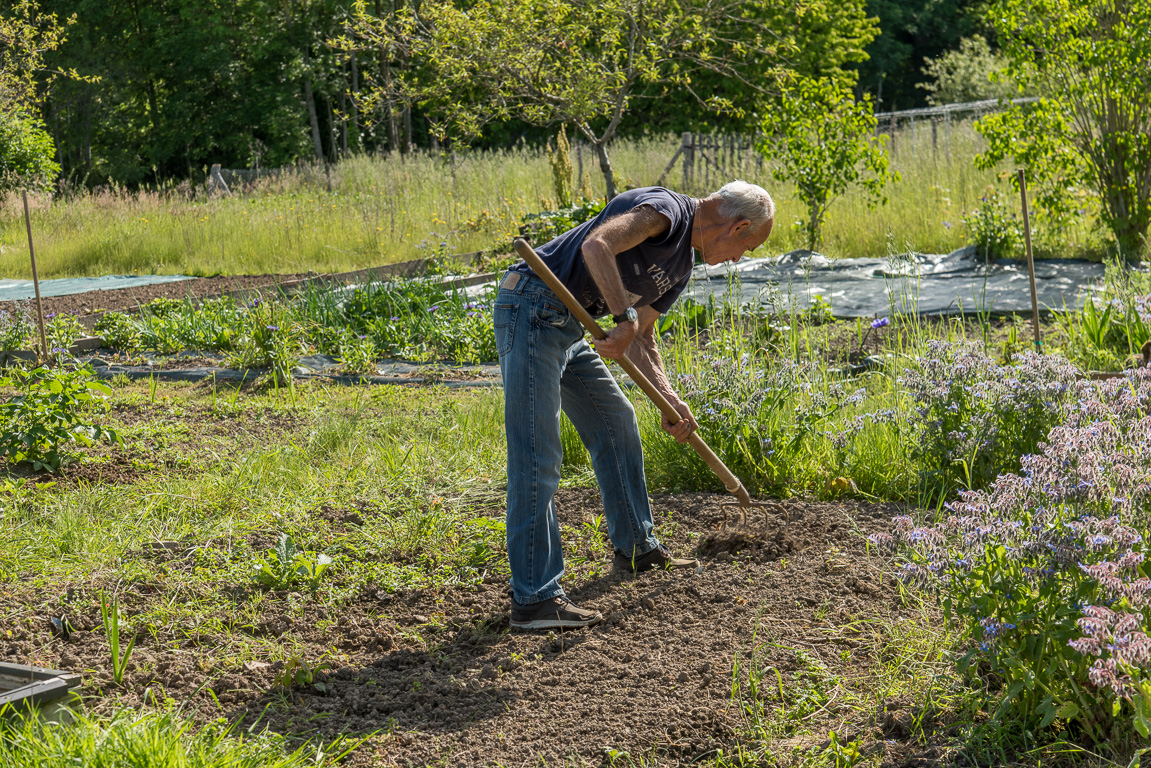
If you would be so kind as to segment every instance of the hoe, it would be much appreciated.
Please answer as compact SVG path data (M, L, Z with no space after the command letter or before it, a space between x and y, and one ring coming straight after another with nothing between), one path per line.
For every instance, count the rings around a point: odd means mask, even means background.
M737 503L729 503L721 505L724 517L721 529L727 528L729 508L738 508L738 520L740 525L746 525L748 512L754 507L763 508L782 513L785 523L789 522L787 510L781 505L753 502L741 482L726 466L699 435L693 432L689 438L689 443L723 483L728 492L735 496ZM559 281L526 240L517 237L512 245L516 251L539 277L547 284L595 339L604 339L607 335L564 285ZM658 390L625 354L616 361L661 411L671 424L678 423L683 417Z

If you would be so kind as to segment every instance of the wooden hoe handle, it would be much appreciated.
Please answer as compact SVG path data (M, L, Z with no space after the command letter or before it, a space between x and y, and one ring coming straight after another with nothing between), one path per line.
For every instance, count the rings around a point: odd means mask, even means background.
M517 237L513 242L514 249L561 300L596 340L603 339L608 336L537 254L527 241ZM728 492L734 495L743 507L751 507L751 501L748 493L740 481L710 448L698 433L692 432L688 441L723 483ZM623 355L615 360L661 411L670 423L675 424L682 420L682 416L627 356Z

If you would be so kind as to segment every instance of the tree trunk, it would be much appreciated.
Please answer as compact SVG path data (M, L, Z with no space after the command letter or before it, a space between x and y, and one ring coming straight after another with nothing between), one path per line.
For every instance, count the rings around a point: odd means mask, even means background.
M351 88L353 96L350 102L350 112L351 118L349 142L349 150L353 153L358 153L361 147L359 116L357 100L359 96L359 77L358 62L356 51L352 50L350 59L351 75Z
M406 154L412 151L412 116L410 106L405 105L403 109L403 139L401 145L401 151Z
M390 151L396 151L399 147L399 134L395 111L391 101L392 78L389 53L382 43L379 48L380 64L380 75L386 96L383 107L387 129L388 141L388 147ZM376 18L384 19L381 8L381 0L375 0Z
M605 179L606 197L609 200L615 197L617 193L612 166L607 152L606 141L602 140L596 140L594 144L600 167Z
M319 123L318 119L310 74L306 74L304 80L305 99L310 125L315 158L317 162L322 162L324 158Z

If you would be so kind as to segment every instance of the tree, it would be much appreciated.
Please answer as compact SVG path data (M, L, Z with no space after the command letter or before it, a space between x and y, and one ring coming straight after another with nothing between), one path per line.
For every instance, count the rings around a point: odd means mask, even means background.
M928 93L927 100L931 105L938 105L994 99L1010 99L1021 94L1018 84L1009 78L995 77L1008 63L998 52L993 52L984 37L978 35L961 40L958 48L944 53L938 57L925 59L923 71L930 79L917 85Z
M883 110L905 109L921 105L924 100L923 92L915 88L926 60L958 47L960 39L981 31L981 16L985 0L867 0L867 13L878 18L880 33L867 47L868 59L857 65L861 91L872 94L879 108Z
M1006 74L1046 95L1035 106L1022 106L982 119L977 127L989 141L989 148L978 161L989 168L1009 156L1028 170L1029 186L1038 187L1040 208L1056 224L1072 215L1071 189L1085 184L1099 197L1101 216L1124 256L1141 254L1146 249L1148 228L1151 224L1151 0L996 0L987 16L995 26L1008 61Z
M876 124L869 98L857 102L844 85L829 79L799 78L786 86L781 97L765 110L762 126L764 137L758 148L765 158L778 162L772 172L777 181L795 183L798 197L807 209L807 219L802 224L807 249L814 250L819 240L820 229L831 204L851 188L862 191L872 205L884 203L883 190L889 181L899 181L899 174L888 170L888 158L883 149L884 136L873 138Z
M769 88L799 51L791 30L796 18L772 28L760 3L718 0L483 0L460 8L448 0L429 0L384 19L371 15L362 0L354 10L354 24L338 44L347 50L385 48L399 52L414 65L405 73L392 73L391 84L374 80L360 107L364 114L376 112L378 104L416 103L425 111L432 132L440 138L475 139L490 122L520 119L535 125L569 124L594 146L609 197L617 192L607 146L617 134L634 98L645 88L683 89L715 110L738 111L743 107L725 96L702 94L693 89L693 74L703 71L718 73L759 93ZM806 0L779 5L800 6L808 12L829 7L831 0Z
M61 170L55 159L55 146L40 120L20 111L0 111L0 189L24 186L42 187L48 185Z
M75 76L74 72L53 71L44 65L45 54L58 48L64 40L67 27L74 22L74 17L62 23L54 14L42 14L35 0L15 0L6 12L0 12L0 186L48 183L60 170L55 160L56 150L36 112L41 101L38 87L58 75Z

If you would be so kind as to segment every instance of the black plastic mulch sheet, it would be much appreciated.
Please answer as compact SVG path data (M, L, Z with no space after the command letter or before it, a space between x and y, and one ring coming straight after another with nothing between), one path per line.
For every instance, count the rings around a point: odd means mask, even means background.
M817 295L829 303L836 318L877 317L895 312L940 315L1017 313L1031 315L1031 303L1026 260L998 259L988 263L976 256L974 245L946 254L904 254L884 259L855 258L831 259L810 251L794 251L778 257L751 259L717 267L697 266L684 296L705 304L712 294L718 299L730 290L738 295L741 302L758 302L775 310L806 309ZM1086 289L1103 279L1104 264L1075 259L1035 260L1036 286L1040 311L1081 307Z

